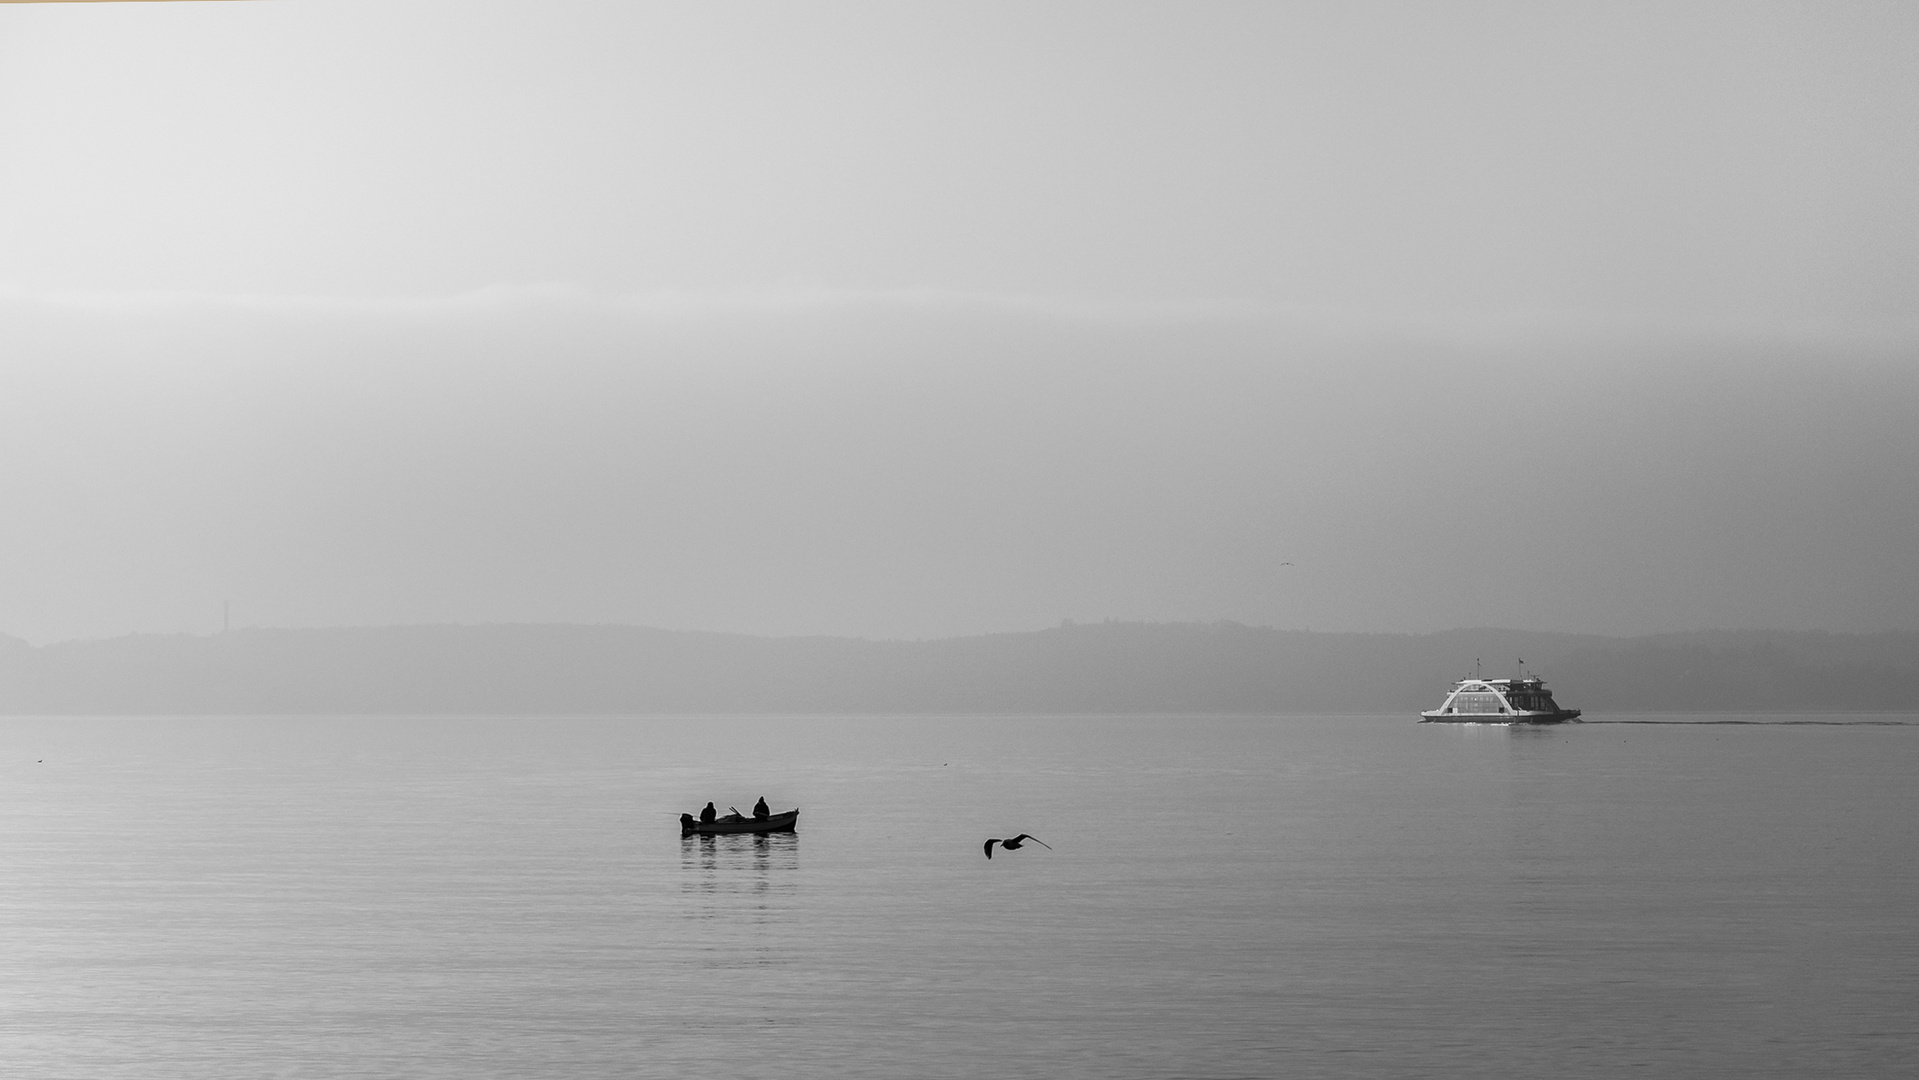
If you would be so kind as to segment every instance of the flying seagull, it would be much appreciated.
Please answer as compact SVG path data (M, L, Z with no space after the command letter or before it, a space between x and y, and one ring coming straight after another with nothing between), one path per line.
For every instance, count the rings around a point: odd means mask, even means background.
M984 848L985 854L988 859L992 858L994 844L999 844L1007 851L1020 849L1025 841L1029 839L1051 850L1050 846L1030 835L1022 833L1015 837L1006 839L991 838L985 841Z

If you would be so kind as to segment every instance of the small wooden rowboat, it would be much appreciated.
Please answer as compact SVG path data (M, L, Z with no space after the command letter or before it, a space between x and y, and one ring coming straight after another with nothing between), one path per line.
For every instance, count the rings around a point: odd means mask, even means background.
M682 820L682 835L755 834L796 831L799 808L788 812L772 815L766 818L754 818L731 814L720 817L709 823L702 823L695 820L690 826Z

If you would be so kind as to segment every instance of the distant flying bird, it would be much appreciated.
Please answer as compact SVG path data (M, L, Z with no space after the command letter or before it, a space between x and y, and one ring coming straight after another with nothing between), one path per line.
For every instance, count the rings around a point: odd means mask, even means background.
M1296 564L1290 562L1283 562L1278 565L1287 566L1292 566Z
M1050 846L1030 835L1022 833L1015 837L1003 840L995 838L986 840L984 846L985 855L989 859L993 858L993 844L999 844L1006 850L1010 851L1020 849L1025 841L1029 839L1051 850Z

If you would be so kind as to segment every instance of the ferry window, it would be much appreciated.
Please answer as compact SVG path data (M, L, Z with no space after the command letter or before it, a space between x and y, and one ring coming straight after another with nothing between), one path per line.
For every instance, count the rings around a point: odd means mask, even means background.
M1502 711L1498 695L1491 693L1459 693L1454 700L1454 709L1457 713L1468 714L1494 714Z

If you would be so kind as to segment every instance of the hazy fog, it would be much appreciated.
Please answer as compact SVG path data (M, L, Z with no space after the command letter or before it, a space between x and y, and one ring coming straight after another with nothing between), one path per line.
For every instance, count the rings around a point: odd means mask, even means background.
M923 636L1101 619L1230 619L1316 629L1426 630L1477 624L1606 633L1745 626L1866 630L1919 627L1919 263L1918 16L1903 4L1389 5L706 5L284 2L255 4L4 5L0 18L0 631L33 638L218 628L225 599L239 625L565 620L763 632Z
M1918 616L1919 374L1904 357L1863 344L1617 338L1547 329L1391 335L1220 314L1057 313L938 299L862 299L677 311L563 297L498 296L410 309L164 305L118 310L10 302L0 398L7 629L33 637L216 626L226 597L245 625L507 620L629 621L673 627L912 636L1045 625L1067 618L1234 619L1292 627L1418 630L1477 624L1619 633L1716 625L1864 629L1911 626Z

